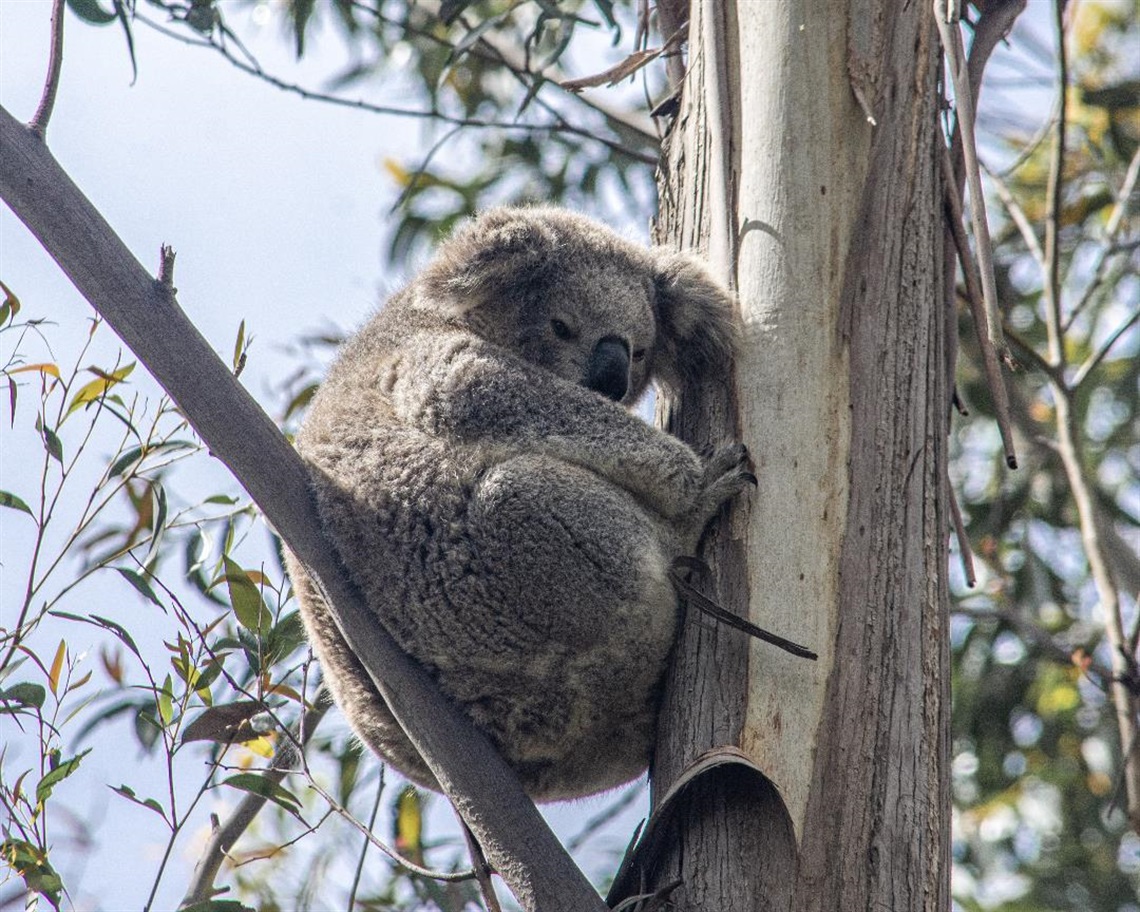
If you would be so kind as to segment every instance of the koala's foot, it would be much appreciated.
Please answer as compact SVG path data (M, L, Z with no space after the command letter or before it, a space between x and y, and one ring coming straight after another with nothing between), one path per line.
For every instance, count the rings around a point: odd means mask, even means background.
M757 480L751 469L751 464L747 448L742 443L735 443L717 449L706 461L702 477L700 494L694 508L693 516L698 533L716 515L722 505L738 495L747 487L757 485Z

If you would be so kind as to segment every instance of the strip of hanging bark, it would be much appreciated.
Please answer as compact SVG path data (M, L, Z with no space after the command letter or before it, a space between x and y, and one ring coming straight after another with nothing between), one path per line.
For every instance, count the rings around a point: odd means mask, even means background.
M972 222L977 243L983 296L986 334L991 345L1003 358L1007 355L998 303L992 259L992 249L976 151L975 112L967 61L958 24L957 5L951 0L934 0L934 14L953 83L955 95L955 107L962 142Z
M669 842L676 825L683 826L691 824L683 799L699 784L728 787L737 802L747 797L758 799L768 813L756 818L772 840L788 839L793 844L792 824L775 785L743 751L733 746L722 746L705 752L690 763L672 785L644 827L640 828L627 850L606 899L611 908L622 908L622 901L644 894L644 875L655 868ZM670 882L664 889L671 893L679 884ZM779 864L773 852L773 863Z
M632 75L657 58L664 54L676 49L687 32L687 21L682 27L678 28L660 48L636 51L614 66L596 75L560 81L561 87L572 92L579 92L585 89L604 85L612 86Z
M818 659L818 654L807 648L757 626L722 607L695 589L682 575L681 570L693 570L702 574L707 574L709 568L699 560L681 557L675 560L669 576L679 596L704 613L723 623L788 652L798 657L814 660Z
M964 275L968 300L983 361L983 367L992 399L1003 446L1007 466L1014 470L1018 465L1012 435L1008 394L1001 371L998 354L990 336L983 328L986 324L982 289L977 267L970 252L963 222L961 203L957 196L948 150L943 146L941 160L947 219L955 244Z

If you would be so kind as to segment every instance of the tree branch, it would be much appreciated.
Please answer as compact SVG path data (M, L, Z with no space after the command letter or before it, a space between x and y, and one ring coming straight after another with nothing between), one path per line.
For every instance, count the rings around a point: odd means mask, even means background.
M992 258L992 245L989 234L984 196L981 184L974 125L976 113L973 90L969 76L969 64L963 47L956 5L946 0L934 0L935 18L954 87L957 122L961 136L969 198L972 224L977 245L977 254L985 311L985 328L990 344L1003 356L1006 350L1002 329ZM1011 469L1016 467L1016 458L1010 449L1005 456Z
M454 704L444 698L424 669L404 653L380 625L350 581L322 531L306 467L268 416L256 404L179 307L170 289L150 276L57 163L40 139L0 106L0 146L4 151L4 168L0 170L0 195L67 275L169 393L213 453L227 465L319 585L342 634L373 679L375 686L524 909L554 912L582 912L606 908L597 893L567 855L492 744Z
M1140 832L1140 752L1137 748L1137 699L1126 683L1133 663L1124 629L1118 588L1109 567L1101 516L1082 458L1070 387L1061 386L1053 380L1057 447L1077 510L1083 548L1100 602L1114 675L1111 690L1121 745L1127 813L1134 831ZM1061 290L1059 238L1064 171L1067 112L1066 95L1068 75L1063 0L1054 0L1054 22L1058 45L1059 112L1051 158L1045 230L1045 319L1049 348L1049 361L1063 372L1065 364L1061 310Z
M1012 469L1018 467L1011 428L1008 392L1002 375L998 349L995 345L992 336L985 330L988 314L983 304L984 292L977 265L971 255L965 231L959 194L954 185L954 176L949 152L943 144L940 158L943 175L944 200L947 218L965 281L967 300L972 314L975 331L982 357L984 373L991 396L1002 442L1007 466ZM982 239L977 237L980 251ZM1003 340L1000 348L1004 352L1005 344Z
M1100 349L1088 358L1073 377L1070 388L1075 393L1088 377L1091 372L1102 362L1111 349L1122 336L1126 332L1140 320L1140 310L1136 310L1116 329L1103 344Z
M51 38L48 67L40 103L28 126L42 141L45 136L48 123L53 111L61 73L63 50L64 0L53 0L50 24Z
M268 800L264 795L247 793L224 823L214 827L209 840L195 868L181 905L189 905L210 900L215 893L214 883L224 859ZM284 739L274 756L273 767L262 774L267 781L278 784L284 779L288 771L298 764L302 757L302 750L332 704L324 690L314 708L304 713L296 743L290 738Z

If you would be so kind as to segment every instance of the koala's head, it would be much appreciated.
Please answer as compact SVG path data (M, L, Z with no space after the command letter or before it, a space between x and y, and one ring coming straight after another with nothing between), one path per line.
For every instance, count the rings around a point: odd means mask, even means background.
M443 309L447 315L489 341L512 350L529 361L624 404L635 402L651 379L673 388L689 378L724 375L728 369L736 336L731 296L694 257L658 248L646 250L582 215L551 207L503 208L488 211L449 239L414 285L418 305Z

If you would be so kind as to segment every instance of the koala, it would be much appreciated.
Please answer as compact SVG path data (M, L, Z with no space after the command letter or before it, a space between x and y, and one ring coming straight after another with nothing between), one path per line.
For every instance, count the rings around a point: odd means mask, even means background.
M707 522L752 480L743 446L725 446L705 461L682 441L650 426L629 411L652 380L668 388L690 378L728 377L736 334L731 297L694 258L662 249L644 249L581 215L551 207L491 209L444 243L432 263L347 342L315 397L295 443L311 471L322 523L376 619L492 740L535 801L581 797L625 783L645 770L654 736L659 688L678 624L678 600L668 574L676 557L693 554ZM302 615L331 693L362 740L412 781L431 789L438 785L339 633L317 591L293 556L286 556Z

